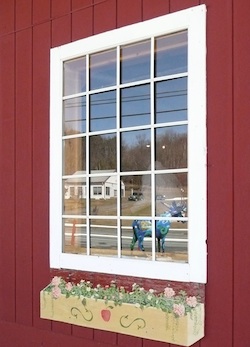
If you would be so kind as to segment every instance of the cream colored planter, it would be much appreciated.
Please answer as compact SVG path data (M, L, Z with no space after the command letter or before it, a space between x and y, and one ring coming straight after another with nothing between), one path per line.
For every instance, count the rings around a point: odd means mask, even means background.
M200 339L204 336L204 305L200 304L190 313L185 316L176 318L173 314L164 313L161 309L149 307L142 310L134 305L124 303L120 306L114 306L112 302L106 303L102 300L96 300L85 298L80 298L72 296L68 298L63 294L55 300L50 293L41 290L40 297L40 314L41 318L92 328L130 335L153 340L162 341L183 346L190 346Z

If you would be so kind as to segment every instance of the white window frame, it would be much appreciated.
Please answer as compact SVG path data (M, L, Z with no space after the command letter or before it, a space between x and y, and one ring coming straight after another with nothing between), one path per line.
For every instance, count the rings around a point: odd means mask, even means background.
M206 244L207 222L207 194L206 161L207 151L206 140L206 5L201 5L163 16L100 34L58 47L51 49L50 137L50 268L63 268L122 275L178 281L205 283L207 278L207 248ZM62 195L62 144L62 80L63 62L87 54L146 39L152 36L157 36L169 34L188 29L188 185L189 189L188 222L189 233L188 246L188 263L164 262L95 256L62 253L62 213L61 209ZM195 226L199 224L199 231Z

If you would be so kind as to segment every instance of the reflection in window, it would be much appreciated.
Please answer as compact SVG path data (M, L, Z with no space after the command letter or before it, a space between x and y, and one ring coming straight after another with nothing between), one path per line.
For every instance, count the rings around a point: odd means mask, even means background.
M102 88L109 86L112 86L116 84L116 50L112 50L103 52L90 55L90 89L92 90Z
M64 100L63 104L64 124L64 135L70 135L82 133L86 132L86 98L84 97L76 97L78 98L73 98Z
M178 121L187 120L187 78L185 77L183 78L173 79L165 81L157 82L155 86L156 92L156 107L155 122L158 123L173 122Z
M90 131L96 131L112 129L116 128L116 95L115 91L106 92L90 95Z
M143 41L92 54L84 58L64 63L65 78L64 83L73 85L66 88L67 93L72 95L63 98L64 123L63 134L63 186L64 196L63 200L64 236L64 252L71 252L101 256L126 257L137 259L165 261L175 259L177 255L170 252L182 254L178 261L188 262L187 251L188 229L184 214L184 209L187 217L188 186L187 181L188 164L187 151L188 128L187 105L187 32L180 32ZM168 226L167 232L170 237L163 242L151 237L152 233L156 235L159 225ZM143 241L143 251L141 245L137 246L138 238L135 233L134 220L147 231ZM179 204L184 208L178 215L179 220L168 221L172 204ZM70 241L73 229L75 235L81 234L76 248L72 249ZM77 75L77 88L70 81L69 68ZM85 73L86 68L79 68L80 64L88 64L89 74ZM84 216L88 216L85 229L85 221L81 220ZM79 82L80 75L87 81ZM120 57L119 66L116 57ZM74 216L79 219L74 223ZM76 91L82 94L75 96Z
M116 135L112 134L105 135L101 135L91 136L89 140L90 152L90 167L91 171L94 170L101 170L105 171L110 170L116 170L117 161L116 148Z
M175 74L185 72L187 71L187 31L182 32L157 38L155 42L156 49L155 50L155 76L157 77L167 75Z
M150 41L149 41L123 46L121 49L121 83L133 82L139 80L147 79L150 78Z
M125 172L126 171L139 171L150 170L151 159L150 142L151 144L150 130L139 130L135 131L129 131L121 133L121 171Z
M156 147L156 169L166 169L187 168L187 128L186 124L181 126L174 126L158 128L155 131Z
M63 171L63 175L75 175L77 171L81 171L86 170L86 138L84 137L80 137L76 138L72 138L66 139L63 142L63 164L64 162Z
M65 62L63 66L64 68L64 81L63 86L64 96L69 95L80 93L85 91L86 89L86 57L76 59Z
M129 127L133 126L140 125L150 124L150 84L138 86L135 87L125 88L121 90L121 127Z

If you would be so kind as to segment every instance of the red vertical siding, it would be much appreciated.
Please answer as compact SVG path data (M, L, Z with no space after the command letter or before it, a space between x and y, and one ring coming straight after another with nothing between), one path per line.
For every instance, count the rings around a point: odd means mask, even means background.
M209 347L232 346L233 325L233 290L232 286L233 276L233 196L232 188L233 178L232 136L233 132L233 107L232 92L233 88L232 67L232 2L227 0L216 2L216 7L213 0L209 0L205 2L208 7L207 26L207 69L208 73L207 86L207 118L208 140L208 277L206 307L206 311L211 313L206 315L206 338L201 343L201 347ZM223 17L223 26L221 21Z
M132 1L134 0L121 1L123 0L117 0L117 23L118 27L120 27L138 22L142 20L142 0Z
M234 346L247 346L249 343L249 294L250 278L249 274L250 264L249 239L249 227L247 218L242 218L242 213L244 209L244 205L248 206L250 187L250 180L249 176L250 170L250 126L249 121L250 99L250 87L249 83L250 77L250 65L248 41L249 35L249 26L250 10L249 1L244 0L239 3L235 0L234 3L234 20L233 24L234 44L234 139L234 200L235 201L234 210L234 275Z
M206 286L206 336L193 347L245 347L249 345L248 313L250 309L248 295L250 260L247 211L250 186L249 174L250 168L249 84L250 70L248 46L250 6L248 0L88 0L0 0L0 191L1 197L0 220L0 272L1 276L0 291L0 346L7 347L59 346L118 347L132 346L137 347L177 347L169 344L47 321L39 319L39 292L48 282L50 277L49 260L49 72L50 65L49 56L50 48L97 33L203 3L207 4L207 75L208 115L207 119L208 143L208 282ZM98 279L105 280L103 273Z
M1 290L0 300L1 304L0 316L5 321L14 321L16 312L15 307L16 302L15 297L15 286L16 282L15 275L15 189L15 102L14 98L15 90L15 42L13 34L0 37L0 96L1 99L0 104L0 140L1 146L0 161L1 165L0 174L0 190L2 199L0 213L0 231L1 243L0 260L1 282L0 286Z
M15 2L16 10L15 14L16 18L16 30L18 30L26 28L31 26L32 20L32 0L16 0Z
M32 288L32 182L31 178L32 172L32 86L32 34L30 29L16 33L16 92L16 122L15 136L16 144L16 163L15 168L17 173L15 186L16 190L16 278L16 316L17 322L30 325L32 322L32 297L33 293Z
M48 87L49 83L49 75L50 57L49 52L51 44L51 27L49 21L43 24L35 26L33 30L33 89L33 98L32 102L33 114L33 137L32 141L33 145L33 164L32 168L33 178L33 208L32 206L33 215L33 292L37 294L33 294L33 322L36 328L50 329L50 322L39 318L40 313L39 308L39 290L45 286L48 280L49 272L49 251L48 247L49 241L49 198L48 194L49 190L49 154L48 150L49 146L49 91Z
M97 0L93 0L95 6L93 7L94 11L94 20L93 18L94 24L93 22L94 28L94 34L97 34L101 32L110 30L115 28L116 26L116 0L110 0L106 2Z

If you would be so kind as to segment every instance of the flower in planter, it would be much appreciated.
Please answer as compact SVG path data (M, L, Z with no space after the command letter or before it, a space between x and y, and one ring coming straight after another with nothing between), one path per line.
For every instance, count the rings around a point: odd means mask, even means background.
M81 280L80 282L76 284L66 281L60 277L55 276L50 283L44 290L47 292L52 293L52 297L56 299L63 295L67 298L71 296L94 299L95 300L104 300L106 305L112 301L114 306L121 306L123 303L132 304L136 307L143 309L149 307L153 307L162 310L163 312L172 313L177 317L181 317L192 311L199 303L198 297L192 296L188 296L185 291L180 291L177 295L171 287L167 287L163 292L158 293L153 289L146 290L135 283L132 286L131 291L127 291L121 285L119 288L113 280L109 285L101 286L99 283L95 288L90 281Z

